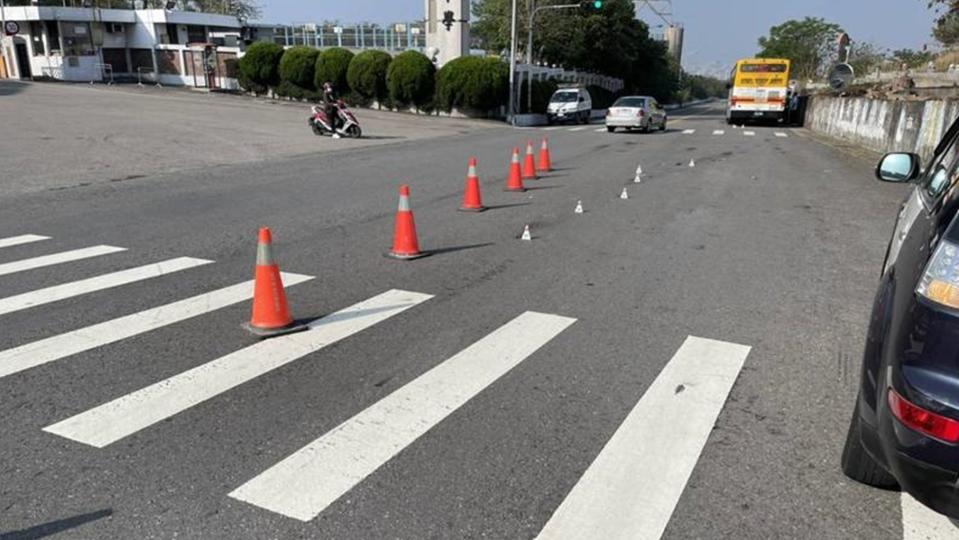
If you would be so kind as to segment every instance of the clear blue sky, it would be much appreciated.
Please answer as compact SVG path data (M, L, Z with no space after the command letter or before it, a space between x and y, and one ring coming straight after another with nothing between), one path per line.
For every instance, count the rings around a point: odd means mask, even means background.
M673 0L674 19L686 27L685 65L689 70L730 65L736 59L754 54L758 37L768 32L769 27L788 19L809 16L823 17L844 27L855 41L866 41L887 48L919 48L925 43L931 43L930 30L934 16L926 7L926 0ZM259 0L264 9L263 19L268 22L281 23L329 20L339 20L345 23L366 21L383 23L422 19L425 0ZM652 24L660 23L645 7L640 15Z

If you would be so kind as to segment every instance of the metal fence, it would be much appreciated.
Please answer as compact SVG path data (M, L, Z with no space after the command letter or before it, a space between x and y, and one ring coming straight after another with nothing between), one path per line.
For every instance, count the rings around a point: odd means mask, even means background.
M292 25L283 25L268 27L261 26L256 29L256 39L272 41L283 46L305 45L319 48L335 46L353 49L420 50L425 48L425 31L422 23L400 23L383 26L369 24L341 25L337 23L296 23Z

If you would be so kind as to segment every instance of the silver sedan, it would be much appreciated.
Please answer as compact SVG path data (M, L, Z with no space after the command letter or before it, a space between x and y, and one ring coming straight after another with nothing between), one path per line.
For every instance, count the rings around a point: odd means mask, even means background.
M667 113L652 96L625 96L620 98L609 108L606 118L606 127L609 132L613 132L620 127L630 130L639 129L645 132L651 131L654 127L665 132L667 121Z

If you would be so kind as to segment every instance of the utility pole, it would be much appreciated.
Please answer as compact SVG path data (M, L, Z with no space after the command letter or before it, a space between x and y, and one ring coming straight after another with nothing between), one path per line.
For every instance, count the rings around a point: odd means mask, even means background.
M516 62L517 40L517 0L512 0L511 38L510 51L510 62L509 89L510 93L508 103L508 119L510 124L515 126L515 109L516 91L515 84Z

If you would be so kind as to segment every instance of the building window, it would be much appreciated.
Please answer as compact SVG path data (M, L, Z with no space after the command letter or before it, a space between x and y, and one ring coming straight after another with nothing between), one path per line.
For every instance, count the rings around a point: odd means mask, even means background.
M30 30L33 52L33 56L40 56L45 55L45 49L43 39L42 24L38 21L30 21Z
M191 25L187 25L188 43L206 43L207 41L205 27L203 26Z
M85 22L64 22L62 25L62 31L64 42L64 52L65 56L93 56L95 52L92 44L90 28L89 24Z
M49 47L51 52L61 52L59 26L56 21L44 21L47 30Z

